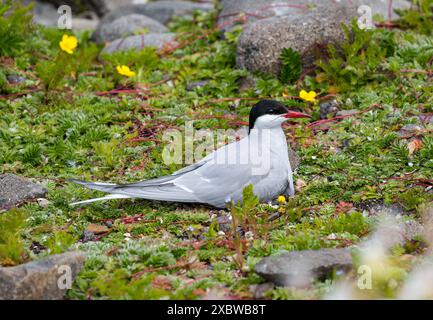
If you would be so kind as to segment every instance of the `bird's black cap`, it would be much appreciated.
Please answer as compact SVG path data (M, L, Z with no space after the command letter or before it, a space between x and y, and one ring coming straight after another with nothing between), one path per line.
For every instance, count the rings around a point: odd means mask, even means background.
M273 100L261 100L261 101L254 105L251 110L249 116L249 130L253 129L256 120L261 116L269 114L277 115L278 114L285 114L289 111L288 110L285 105L280 102Z

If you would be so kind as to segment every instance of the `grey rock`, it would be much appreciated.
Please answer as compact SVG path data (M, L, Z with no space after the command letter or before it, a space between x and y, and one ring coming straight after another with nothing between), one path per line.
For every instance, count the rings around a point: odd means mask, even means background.
M57 26L57 23L59 16L55 7L52 5L48 3L44 3L36 2L34 6L32 11L33 15L33 22L47 27L53 27ZM26 1L29 2L31 1Z
M334 117L339 110L339 107L340 105L338 101L334 100L330 101L328 101L320 104L320 118L323 119L327 119L329 115Z
M62 5L67 5L71 7L73 13L76 14L88 11L94 11L99 17L107 13L108 9L105 2L107 0L42 0L42 2L52 4L56 9ZM57 12L55 18L58 19L59 15Z
M39 198L44 198L47 193L47 189L37 184L35 184L24 178L11 174L2 174L0 177L0 210L9 209L17 205L27 201Z
M237 63L238 67L247 69L250 71L278 75L280 71L281 66L279 57L283 48L289 47L300 53L302 57L302 62L304 66L309 67L320 54L325 46L330 43L339 44L344 38L344 34L341 27L341 23L350 24L351 18L358 13L355 7L338 6L336 7L322 7L308 10L304 13L300 15L290 15L279 17L274 17L260 20L248 26L240 36L237 48Z
M433 115L422 115L424 116L419 116L419 121L420 119L421 123L428 125L433 125Z
M337 249L328 249L314 250L294 251L288 252L278 256L272 256L262 259L255 267L255 272L266 279L268 281L273 283L278 286L287 286L304 287L309 285L313 279L320 279L327 276L333 270L346 272L350 270L352 266L352 257L349 249L345 248L339 248Z
M275 17L273 16L295 15L300 14L309 9L303 4L293 4L293 1L287 0L251 0L247 1L231 0L222 0L221 5L222 9L218 16L217 24L221 30L228 31L236 25L241 23L247 25L264 18ZM245 15L245 17L242 21L238 21L239 15ZM303 2L302 0L297 2Z
M269 282L265 282L267 283L260 284L253 286L252 290L254 299L264 299L265 297L266 292L267 292L270 290L274 289L274 284Z
M424 129L422 125L418 124L405 124L397 133L397 135L402 136L406 136L406 135L422 131Z
M369 206L367 208L370 216L377 216L383 214L387 214L385 215L395 217L399 216L404 215L407 213L401 205L396 203L397 204L391 204L387 205L382 203L376 203Z
M218 26L224 31L228 31L238 24L248 25L262 19L265 19L270 17L293 16L293 17L304 14L316 6L330 7L341 6L352 6L357 8L362 5L368 5L372 10L372 15L379 15L386 19L392 18L393 19L398 17L394 10L408 8L410 7L410 2L406 0L389 0L385 1L371 0L345 0L338 2L331 0L299 0L295 1L291 0L250 0L246 1L232 0L222 0L221 5L222 9L218 17ZM241 14L245 18L239 19Z
M378 243L379 243L386 248L389 249L397 245L405 245L407 241L414 240L415 237L423 235L425 230L424 226L414 218L408 215L408 212L404 210L404 208L397 204L389 205L378 204L370 208L370 214L376 217L377 221L375 229L372 233L369 238L361 247L374 247Z
M104 22L110 22L115 20L120 17L131 14L138 14L145 15L163 24L167 24L173 17L190 16L195 10L204 11L210 11L214 9L214 5L209 3L199 3L187 1L158 1L145 4L136 4L120 7L104 16L103 19Z
M193 91L194 89L203 87L208 84L209 84L210 81L208 80L201 80L197 81L194 81L187 83L186 88L189 91Z
M97 19L76 18L75 18L73 18L72 21L72 29L75 30L94 30L97 28L99 20Z
M380 1L366 0L335 2L331 0L321 0L299 1L295 4L287 0L272 4L263 4L263 1L254 1L243 4L249 13L257 2L259 7L258 14L265 18L247 24L239 40L237 50L237 67L248 69L249 71L277 75L279 74L281 66L279 57L283 48L289 47L300 53L302 57L302 63L305 68L310 68L316 58L322 54L323 48L331 42L338 46L344 38L341 24L350 25L351 21L359 18L358 8L360 4L372 5L375 14L375 7L383 6L387 10L388 6ZM403 7L408 4L406 0L392 2L394 8ZM229 13L235 9L231 8L220 22L220 26L226 18L233 18ZM223 2L234 4L231 0ZM263 10L263 6L268 9Z
M23 77L19 75L15 74L11 74L6 76L7 81L11 84L18 84L22 83L26 81L26 78Z
M162 49L166 45L168 45L174 41L174 35L171 33L160 33L156 34L150 33L149 34L135 35L126 37L122 39L118 39L110 43L103 49L102 53L107 53L109 54L121 51L135 50L139 50L148 47L153 47L157 49Z
M351 116L356 114L360 112L358 111L360 110L354 109L350 110L342 110L336 113L336 116L340 117L343 116Z
M102 22L99 24L95 32L93 33L92 38L96 43L101 43L108 42L127 36L131 35L137 32L142 33L148 32L153 33L164 33L169 31L164 25L153 19L143 15L135 14L131 14L126 16L121 17L111 22L106 23Z
M113 11L119 8L124 6L134 4L132 3L137 3L140 1L134 0L104 0L106 6L109 11ZM140 2L146 3L147 1L148 0L143 0Z
M81 241L84 243L91 241L94 241L96 237L94 233L90 231L86 230L85 230L82 237Z
M221 215L216 218L216 220L218 224L219 230L224 232L226 233L231 230L232 224L232 222L228 215Z
M60 266L66 266L70 268L72 281L82 269L85 259L85 253L81 252L69 252L63 254L50 256L45 259L37 261L33 261L28 263L13 267L0 267L0 300L54 300L63 299L65 293L67 289L61 289L58 284L65 284L61 276L65 274L65 269Z
M256 86L256 80L254 77L250 76L246 76L239 79L238 84L239 88L239 92L243 92L248 90L250 89L254 89Z

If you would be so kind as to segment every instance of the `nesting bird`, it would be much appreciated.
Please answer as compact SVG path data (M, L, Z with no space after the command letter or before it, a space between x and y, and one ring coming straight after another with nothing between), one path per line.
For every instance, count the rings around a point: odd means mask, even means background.
M251 185L256 196L263 202L271 201L282 194L294 195L293 172L289 161L287 141L281 125L286 121L295 118L309 118L310 116L302 113L288 110L282 103L271 100L262 100L251 108L249 116L249 134L244 138L221 147L196 163L177 171L170 175L129 184L117 184L71 180L87 188L108 193L110 194L104 197L77 202L72 204L82 204L102 200L132 198L139 198L162 201L206 204L223 209L230 200L236 203L242 200L242 191L246 186Z

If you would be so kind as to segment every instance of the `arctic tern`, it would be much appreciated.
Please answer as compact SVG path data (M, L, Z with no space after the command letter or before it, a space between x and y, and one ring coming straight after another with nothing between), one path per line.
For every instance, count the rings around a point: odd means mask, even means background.
M101 200L135 198L173 202L194 203L201 203L220 208L224 208L228 202L235 202L242 201L242 192L245 187L252 184L254 193L258 196L261 202L268 202L283 194L291 196L295 194L292 169L289 161L287 140L281 125L286 121L295 118L310 118L310 116L299 112L288 110L282 103L271 100L263 100L253 106L249 115L249 134L245 137L224 146L218 149L194 164L177 171L170 175L129 184L118 184L80 181L74 179L70 180L87 188L109 193L108 196L77 202L71 205L88 203Z

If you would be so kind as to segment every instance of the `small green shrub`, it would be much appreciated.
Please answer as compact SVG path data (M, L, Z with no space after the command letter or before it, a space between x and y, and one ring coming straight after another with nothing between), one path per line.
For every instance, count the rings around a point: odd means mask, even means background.
M19 55L21 51L27 44L29 37L34 30L34 27L32 23L32 16L29 14L30 6L26 7L22 7L19 3L11 0L10 0L0 2L0 56L14 56Z
M301 74L301 57L299 53L289 47L283 49L280 56L281 66L280 78L281 82L289 84L293 84L297 80L298 80Z
M12 209L4 213L0 213L0 265L12 265L21 263L25 258L27 252L24 241L21 234L25 230L27 216L22 210Z

